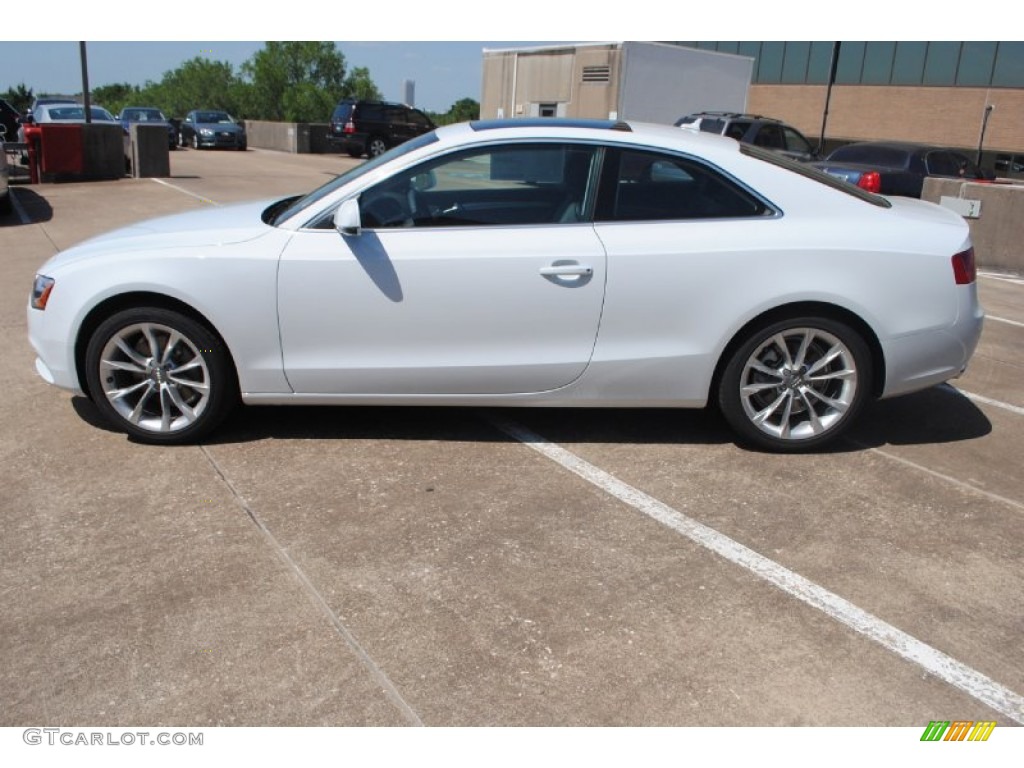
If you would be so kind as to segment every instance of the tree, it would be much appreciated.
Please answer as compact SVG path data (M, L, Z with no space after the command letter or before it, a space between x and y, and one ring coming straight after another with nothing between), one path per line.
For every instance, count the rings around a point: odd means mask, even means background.
M140 91L139 87L126 83L101 86L91 89L91 101L109 110L112 114L117 115L126 106L132 106L137 99Z
M442 125L479 119L480 111L480 104L476 100L466 97L452 104L452 105L446 113L430 113L431 119L438 125Z
M343 92L343 97L365 100L381 100L383 95L371 79L369 69L365 67L356 67L346 79L344 83Z
M161 108L167 116L182 116L192 109L223 109L236 115L243 101L240 84L230 63L222 61L214 61L201 57L194 57L175 70L166 72L159 83L148 82L137 94L140 102Z
M0 95L0 97L9 102L19 112L24 113L31 105L34 95L33 90L26 87L25 83L21 83L16 86L10 88L5 92Z
M241 70L247 85L247 112L262 119L292 122L314 122L326 120L337 102L346 94L346 65L344 56L332 42L288 42L267 42L264 47L242 65ZM370 81L366 71L365 77L360 73L359 82Z

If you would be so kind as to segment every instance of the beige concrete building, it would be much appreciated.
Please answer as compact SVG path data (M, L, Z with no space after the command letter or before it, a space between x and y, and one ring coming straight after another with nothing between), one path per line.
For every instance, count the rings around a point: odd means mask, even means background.
M750 57L661 43L637 42L606 42L484 51L481 117L486 119L522 117L554 117L616 119L671 123L687 113L702 110L745 111L755 59Z
M776 117L790 123L815 143L821 132L834 45L830 42L744 42L598 43L485 52L481 117L551 116L634 119L670 123L686 113L704 110L744 111ZM1003 174L1024 175L1024 42L845 42L840 45L827 122L826 146L862 140L902 140L943 145L977 152L984 128L984 164ZM742 100L736 97L731 84L746 77L750 86ZM672 50L704 54L700 59L673 54Z

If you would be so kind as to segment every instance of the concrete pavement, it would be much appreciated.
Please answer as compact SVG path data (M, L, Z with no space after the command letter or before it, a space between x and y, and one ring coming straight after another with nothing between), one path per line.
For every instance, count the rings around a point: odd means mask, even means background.
M505 433L495 423L512 422L722 537L748 548L1016 694L1024 693L1020 638L1024 632L1024 478L1020 474L1024 283L981 277L981 293L992 316L968 376L948 387L874 405L841 449L823 455L778 457L740 450L716 415L703 412L358 408L247 408L201 447L157 448L135 444L104 426L90 404L49 387L34 374L23 309L35 269L51 254L94 234L146 217L237 200L305 192L355 163L335 156L187 151L171 153L172 178L14 188L23 214L0 220L0 392L0 523L0 725L906 725L923 727L931 720L1024 718L1015 698L994 704L969 685L960 687L653 518L646 502L632 505Z

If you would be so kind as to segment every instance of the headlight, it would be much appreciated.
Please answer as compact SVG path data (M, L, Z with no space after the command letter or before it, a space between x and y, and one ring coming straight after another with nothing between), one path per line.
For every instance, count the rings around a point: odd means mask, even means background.
M199 129L199 133L204 136L211 136L215 133L212 129L202 128L203 129Z
M32 289L31 300L32 309L45 310L48 301L55 283L54 279L43 275L36 275Z

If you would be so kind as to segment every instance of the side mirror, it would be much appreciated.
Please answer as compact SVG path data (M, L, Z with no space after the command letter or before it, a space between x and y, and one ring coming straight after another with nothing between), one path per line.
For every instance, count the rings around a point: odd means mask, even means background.
M342 203L335 212L333 220L335 228L343 235L350 236L357 236L361 234L361 219L358 198L350 198Z
M434 188L437 184L436 177L433 170L417 174L411 178L410 185L413 190L419 192L424 192Z

